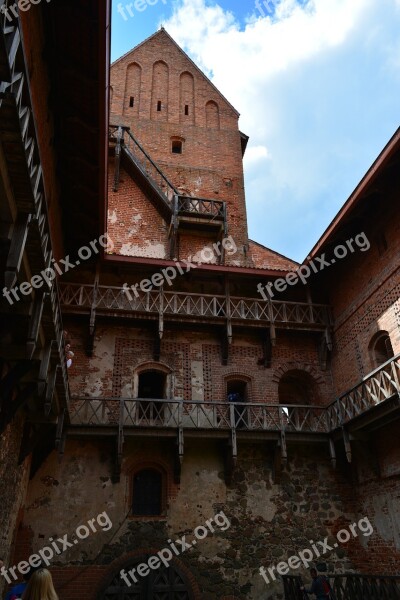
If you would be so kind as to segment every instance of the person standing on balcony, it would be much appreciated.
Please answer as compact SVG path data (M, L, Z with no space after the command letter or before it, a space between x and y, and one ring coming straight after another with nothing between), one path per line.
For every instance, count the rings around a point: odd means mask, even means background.
M313 581L310 588L308 589L304 586L300 588L300 589L307 594L314 594L317 600L334 600L332 593L331 587L327 578L322 575L318 575L317 569L313 568L309 571Z

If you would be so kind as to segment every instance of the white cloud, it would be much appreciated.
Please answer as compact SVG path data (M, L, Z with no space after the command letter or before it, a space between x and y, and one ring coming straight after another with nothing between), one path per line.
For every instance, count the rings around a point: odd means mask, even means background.
M298 259L311 247L397 126L397 98L400 93L400 66L397 52L400 21L399 0L383 0L382 4L369 0L309 0L301 5L294 0L282 0L277 3L275 15L262 18L256 9L243 25L232 14L209 0L177 0L172 17L163 26L211 78L215 84L241 114L240 129L250 136L245 162L250 234L262 242ZM301 243L297 229L303 225L308 235ZM268 224L261 229L259 224L265 217L268 208Z

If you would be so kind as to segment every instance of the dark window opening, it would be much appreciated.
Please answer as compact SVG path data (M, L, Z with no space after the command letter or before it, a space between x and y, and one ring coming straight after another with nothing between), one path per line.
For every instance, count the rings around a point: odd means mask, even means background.
M177 154L182 154L182 152L183 146L182 141L181 141L176 140L172 141L172 153Z
M161 112L162 108L162 104L161 101L158 101L157 104L157 111L160 112Z
M143 469L135 474L133 480L133 494L132 511L134 516L160 516L162 513L163 479L162 474L158 471L154 469Z
M373 347L373 355L375 367L378 367L385 363L389 360L394 357L394 353L390 338L387 333L384 333L378 337Z
M143 372L139 376L139 381L138 398L160 399L165 399L166 377L165 373L158 371L152 370Z
M130 98L129 105L131 108L134 107L134 98L132 95Z
M166 374L162 372L153 370L143 372L139 375L138 396L139 399L159 400L166 398ZM138 403L138 410L137 414L140 425L149 425L154 424L155 421L162 421L163 418L164 404L162 403L142 401Z
M188 116L189 114L189 105L185 105L185 115Z
M227 396L228 402L237 403L243 403L247 401L247 382L238 380L232 380L227 382ZM235 426L238 428L247 426L247 410L245 406L235 406L234 412L235 422Z

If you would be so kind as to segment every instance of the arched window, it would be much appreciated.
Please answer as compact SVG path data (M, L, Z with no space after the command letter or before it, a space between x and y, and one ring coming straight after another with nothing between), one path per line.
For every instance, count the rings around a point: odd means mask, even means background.
M380 331L373 337L369 345L369 349L373 368L377 368L389 360L394 357L394 353L389 334L385 331Z
M318 403L316 384L310 374L304 371L298 370L291 370L284 374L279 383L279 403L282 405L310 405Z
M144 367L137 373L137 377L135 385L136 396L139 400L135 417L137 425L146 426L151 426L163 422L166 403L161 401L168 399L171 380L170 373L164 368L151 368L149 364L148 368Z
M163 508L165 496L164 489L164 478L162 472L154 468L147 468L136 472L133 477L132 504L132 512L133 516L161 516L164 512Z
M209 101L206 105L206 124L207 128L214 129L220 129L220 121L219 108L217 103L213 101Z
M278 392L279 396L279 403L282 407L284 418L288 427L300 432L303 428L308 428L313 426L313 413L308 410L306 406L318 404L318 396L316 383L313 378L308 372L295 369L286 372L280 380Z

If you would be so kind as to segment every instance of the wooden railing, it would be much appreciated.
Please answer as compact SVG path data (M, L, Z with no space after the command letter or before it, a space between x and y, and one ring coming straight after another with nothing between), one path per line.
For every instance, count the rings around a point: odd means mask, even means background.
M325 305L275 301L267 302L260 299L232 297L228 300L222 295L190 294L183 292L165 292L157 291L143 292L139 289L129 291L129 296L122 287L98 286L95 296L93 285L65 283L60 285L61 291L61 303L65 309L72 309L85 308L116 312L147 313L170 315L197 318L212 318L224 320L229 316L233 320L258 321L267 324L286 324L296 326L307 326L319 329L326 329L331 323L330 308Z
M338 428L385 401L386 400L400 394L400 355L397 355L376 369L367 376L359 383L341 396L327 408L332 429Z
M327 575L336 600L400 600L400 576L374 575L348 574L341 575ZM284 576L282 577L285 596L285 600L304 600L305 597L300 588L303 584L300 576ZM306 586L309 587L309 581Z
M159 428L209 429L218 430L244 429L250 431L281 431L327 433L329 429L329 424L326 418L326 412L323 407L266 405L267 404L243 403L204 402L193 401L187 402L173 400L98 398L75 398L71 408L71 423L75 425L93 425L102 426L115 425L121 422L124 427Z
M175 213L179 215L186 215L203 217L210 219L219 219L226 220L226 202L218 200L199 198L181 195L177 189L151 157L132 133L128 127L122 126L109 126L109 136L110 140L121 144L121 148L128 160L131 160L146 178L168 207Z
M198 216L216 219L226 219L226 207L225 202L221 201L179 195L176 199L177 203L177 212L179 215Z
M399 374L400 370L400 354L386 363L349 392L339 398L327 407L299 405L285 405L257 403L211 402L152 399L108 398L74 398L71 408L71 423L75 425L87 425L108 426L120 423L125 427L203 429L219 430L278 431L285 433L313 433L328 434L365 412L391 398L400 398Z

